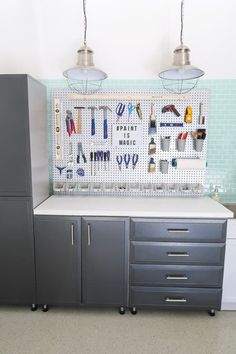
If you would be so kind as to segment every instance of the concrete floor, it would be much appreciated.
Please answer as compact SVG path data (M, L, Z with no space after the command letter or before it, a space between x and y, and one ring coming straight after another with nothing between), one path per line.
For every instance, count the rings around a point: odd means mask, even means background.
M204 312L176 312L140 310L136 317L128 312L121 317L115 309L73 309L51 308L47 314L40 311L32 312L27 308L0 307L0 354L7 354L101 354L168 354L236 354L236 312L223 312L217 313L216 317L210 317Z

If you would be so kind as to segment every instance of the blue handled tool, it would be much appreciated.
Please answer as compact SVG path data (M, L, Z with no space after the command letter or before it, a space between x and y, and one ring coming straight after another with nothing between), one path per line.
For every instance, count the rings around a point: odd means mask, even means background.
M61 167L57 166L55 167L59 170L60 176L62 173L62 171L67 167Z
M137 154L133 154L132 159L132 166L134 170L136 166L139 158L139 155Z
M128 109L129 117L128 115L129 119L132 113L136 108L135 104L134 106L130 101L128 104Z
M118 164L119 169L121 172L121 167L123 159L124 158L120 155L117 155L116 158L116 160Z
M108 168L108 172L110 169L110 153L109 149L106 153L107 155L107 160Z
M124 160L126 167L127 168L128 168L130 160L130 154L125 154L124 156Z
M119 102L116 108L117 119L117 123L118 121L122 116L124 112L125 108L125 104L124 104L120 102Z
M95 110L97 110L97 108L93 106L87 108L91 110L91 136L95 135Z
M107 106L99 106L99 110L103 109L103 138L106 139L108 138L108 129L107 114L108 109L111 113L113 111Z

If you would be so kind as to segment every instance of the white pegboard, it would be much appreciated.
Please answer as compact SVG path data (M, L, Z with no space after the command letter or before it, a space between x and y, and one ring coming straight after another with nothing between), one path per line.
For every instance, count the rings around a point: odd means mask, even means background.
M123 116L119 119L119 123L141 124L143 133L142 144L137 147L131 147L113 148L112 143L112 125L117 123L116 107L119 102L118 98L112 99L100 99L88 98L79 100L71 98L71 91L67 89L54 89L52 95L53 130L52 134L53 144L53 182L64 184L87 183L91 186L95 183L107 184L112 183L116 186L127 183L127 185L138 183L142 185L171 185L175 184L188 185L204 185L205 179L205 170L177 170L170 165L173 158L196 158L207 159L207 136L204 142L203 152L196 152L193 148L193 140L190 132L202 127L207 131L208 111L208 90L193 90L180 99L167 94L164 90L152 91L145 90L141 92L134 90L118 91L114 90L106 91L103 95L123 95L122 101L126 106ZM110 151L110 169L97 171L96 176L91 176L90 152L99 150ZM61 125L63 160L56 159L56 139L54 119L55 115L53 101L59 98L61 105ZM103 140L103 110L95 110L96 133L95 138L91 137L91 111L86 108L93 106L105 106L111 107L112 113L108 111L108 140ZM84 106L82 113L82 134L72 134L69 139L66 129L66 110L71 110L77 131L77 114L76 106ZM127 153L136 153L140 156L135 170L131 164L127 168L123 165L121 172L116 161L116 155L123 155ZM139 119L135 110L128 119L128 106L129 100L124 100L125 94L135 98L130 102L134 104L140 102L143 115L143 120ZM157 133L153 135L148 135L149 120L151 108L151 103L155 103ZM185 131L189 132L184 153L176 150L176 139L178 134ZM164 152L160 149L160 136L171 136L170 152ZM87 163L83 162L82 157L79 165L76 161L78 141L82 143L84 153L87 159ZM172 112L161 113L163 106L173 103L182 116L176 117ZM73 171L73 179L67 179L67 173L69 158L69 143L72 143L73 161L69 166ZM191 124L184 123L185 108L192 105L193 113L193 120ZM160 169L160 159L165 159L169 161L169 167L168 174L161 174ZM154 155L148 155L148 147L152 136L155 140L157 149ZM156 163L156 173L148 173L149 158L153 156ZM199 124L199 103L203 103L203 114L206 118L204 126ZM161 122L183 123L183 127L160 127ZM86 173L83 177L77 175L78 168L83 168ZM144 192L150 195L156 195L156 188ZM159 99L144 99L149 95L161 96ZM60 174L56 166L67 167ZM142 100L135 99L137 94L142 94ZM126 193L133 195L132 191L127 189ZM166 187L164 192L168 195Z

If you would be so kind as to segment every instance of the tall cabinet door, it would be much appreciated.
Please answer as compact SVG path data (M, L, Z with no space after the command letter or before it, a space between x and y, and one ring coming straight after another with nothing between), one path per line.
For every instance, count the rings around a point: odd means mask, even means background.
M1 123L0 136L0 161L1 165L0 182L0 196L32 196L31 187L30 154L29 129L28 115L29 117L28 100L27 75L0 75L0 119Z
M44 304L48 305L53 304L76 304L80 303L81 293L81 269L80 265L81 261L80 249L80 218L53 216L35 216L35 242L36 264L37 303L38 304Z
M32 199L20 197L16 198L12 197L0 197L0 223L1 227L0 234L0 303L9 304L30 304L35 303L35 280L34 257L33 224L32 226Z
M127 254L128 236L128 220L123 218L95 217L86 217L82 219L82 276L83 283L82 290L82 300L83 304L103 305L112 305L125 306L127 302L127 280L128 258Z

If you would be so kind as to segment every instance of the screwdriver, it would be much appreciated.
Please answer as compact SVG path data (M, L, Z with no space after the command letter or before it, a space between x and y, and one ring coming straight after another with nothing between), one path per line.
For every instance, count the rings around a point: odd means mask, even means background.
M93 176L93 152L90 152L90 156L91 168L91 176Z
M96 168L97 158L97 154L98 153L94 152L94 176L96 176Z
M107 154L108 168L108 172L110 169L110 152L109 150L105 153Z
M104 152L104 171L106 171L107 155L107 152Z

